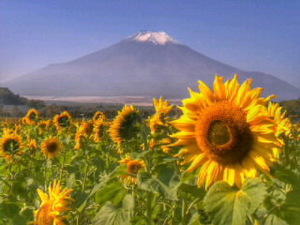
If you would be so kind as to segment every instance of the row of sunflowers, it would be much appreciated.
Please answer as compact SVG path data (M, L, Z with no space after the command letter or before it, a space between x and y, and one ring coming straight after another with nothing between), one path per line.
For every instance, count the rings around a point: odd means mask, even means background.
M170 116L175 107L162 97L153 101L155 113L143 120L143 112L133 105L125 105L115 118L110 121L103 112L95 112L92 119L75 119L66 111L51 118L42 118L38 110L32 109L21 119L2 118L0 126L0 152L1 156L0 191L0 224L73 225L128 224L177 224L188 225L211 224L268 224L297 224L300 219L300 161L299 126L291 122L280 105L271 101L275 96L262 97L263 88L252 88L251 78L240 84L237 75L225 82L223 77L216 76L212 88L199 80L199 93L189 89L190 97L182 101L182 106L177 106L182 112L178 119Z

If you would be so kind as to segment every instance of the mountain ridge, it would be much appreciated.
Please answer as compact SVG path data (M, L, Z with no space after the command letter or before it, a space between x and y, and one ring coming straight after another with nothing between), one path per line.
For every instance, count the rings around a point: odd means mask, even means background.
M181 43L177 42L169 41L174 39L165 33L156 32L155 34L164 36L155 36L159 40L154 41L153 37L148 36L141 39L147 41L137 41L134 35L111 46L64 63L52 64L17 79L12 82L8 82L6 85L19 94L32 95L83 96L90 95L114 96L121 95L131 95L156 97L161 95L166 97L177 98L188 97L187 86L196 89L198 80L202 80L207 83L211 84L216 74L230 78L235 74L239 74L241 82L248 78L253 78L255 87L261 86L265 87L267 95L272 94L276 94L280 96L279 100L298 98L300 95L299 89L284 81L271 75L259 72L251 72L242 70L213 59L202 54ZM144 31L140 36L146 35Z

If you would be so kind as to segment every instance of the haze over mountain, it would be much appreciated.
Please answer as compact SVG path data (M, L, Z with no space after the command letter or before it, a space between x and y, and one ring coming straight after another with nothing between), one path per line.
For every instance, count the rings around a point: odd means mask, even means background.
M5 83L5 85L18 94L30 96L115 96L123 95L128 96L147 96L154 97L163 96L169 98L182 98L188 96L187 86L197 90L197 81L202 80L211 84L216 74L230 78L235 74L239 74L241 82L248 78L254 78L253 87L265 87L265 95L274 94L279 96L278 100L300 98L300 90L288 83L271 75L259 72L245 71L210 58L200 53L177 41L164 32L152 32L147 31L140 32L107 48L92 53L66 63L52 64L41 69Z

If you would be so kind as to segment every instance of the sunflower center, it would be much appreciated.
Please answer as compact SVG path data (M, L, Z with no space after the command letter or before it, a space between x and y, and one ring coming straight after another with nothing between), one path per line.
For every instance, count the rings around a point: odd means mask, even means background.
M66 116L62 116L59 120L59 125L62 127L68 127L70 124L69 118Z
M48 142L47 148L48 152L52 153L56 151L58 148L58 147L57 143L53 142L49 143Z
M212 122L208 131L208 139L211 144L219 146L227 143L230 141L230 132L229 128L224 122L220 121L216 121Z
M54 215L53 217L50 213L53 211L51 210L52 204L50 203L44 204L46 205L41 206L37 213L36 218L36 220L37 224L50 225L52 225L54 221Z
M129 163L127 170L128 172L133 174L137 174L138 172L142 167L142 165L134 163L130 164Z
M16 153L20 146L19 142L17 140L13 139L7 139L9 140L5 141L3 148L5 152L9 153L14 154Z
M126 140L128 140L134 137L138 134L139 130L140 122L140 118L137 112L133 112L125 116L121 125L120 126L120 137Z
M253 145L253 135L250 129L250 125L246 122L246 114L243 110L229 102L217 102L209 106L199 115L199 119L196 124L195 133L197 143L199 147L206 155L210 159L218 162L223 165L227 165L239 163L247 156Z
M29 117L31 121L32 120L36 120L37 119L37 115L35 113L31 113Z

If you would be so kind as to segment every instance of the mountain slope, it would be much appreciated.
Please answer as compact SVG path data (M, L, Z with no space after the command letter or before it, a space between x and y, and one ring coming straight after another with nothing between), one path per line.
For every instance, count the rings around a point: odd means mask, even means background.
M19 96L20 95L16 95L7 88L0 87L0 105L24 105L26 103L27 99L24 98Z
M161 95L170 98L180 98L188 96L187 87L196 88L198 79L210 83L213 81L214 75L217 74L227 77L231 77L235 74L240 74L240 80L242 81L250 77L254 77L254 86L261 86L266 88L266 94L277 94L283 99L290 99L299 97L300 90L291 85L273 76L257 72L247 72L217 61L205 56L178 42L163 32L143 32L137 34L114 45L66 63L56 64L51 65L26 75L13 81L6 83L6 85L19 94L28 95L63 96L91 96L96 95L107 96L130 95L147 96L156 97Z

